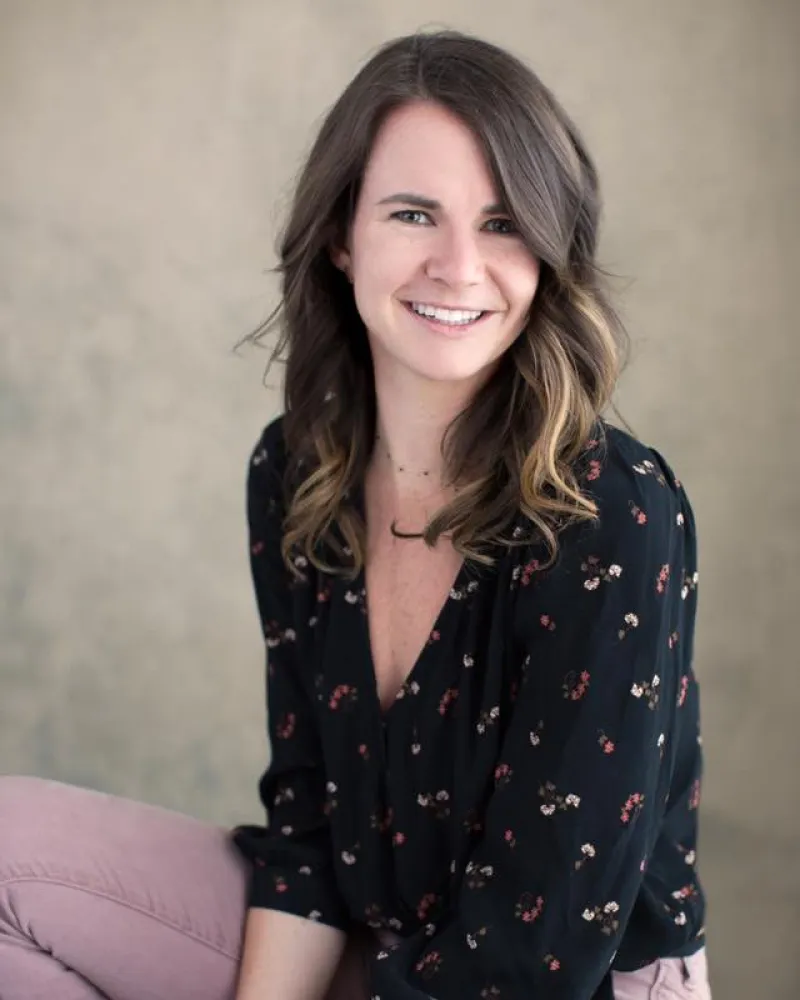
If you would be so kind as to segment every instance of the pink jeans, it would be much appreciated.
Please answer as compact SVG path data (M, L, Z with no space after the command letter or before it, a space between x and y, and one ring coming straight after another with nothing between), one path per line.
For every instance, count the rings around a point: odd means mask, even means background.
M0 1000L231 1000L234 994L246 902L247 870L229 843L226 832L177 813L96 792L34 778L0 777ZM666 959L632 974L615 974L615 998L628 1000L709 1000L703 952L686 960ZM360 949L355 942L347 949L326 1000L365 1000L368 995Z

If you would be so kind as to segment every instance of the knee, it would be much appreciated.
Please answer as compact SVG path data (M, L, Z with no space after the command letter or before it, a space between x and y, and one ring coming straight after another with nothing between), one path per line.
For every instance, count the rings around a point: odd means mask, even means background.
M57 805L68 786L36 777L24 776L0 776L0 864L20 857L43 830L57 824L60 811Z

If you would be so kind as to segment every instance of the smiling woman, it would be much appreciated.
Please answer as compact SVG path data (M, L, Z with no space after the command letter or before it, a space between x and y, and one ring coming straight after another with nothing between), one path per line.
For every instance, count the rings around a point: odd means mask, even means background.
M625 339L594 262L600 200L595 169L575 127L534 73L501 48L456 32L411 35L386 44L356 76L326 117L300 179L280 249L281 307L251 339L281 329L275 356L286 361L285 414L265 427L251 455L247 484L251 569L266 648L271 759L258 786L270 825L237 827L231 838L189 820L61 787L0 780L0 994L4 997L130 998L285 1000L707 1000L703 891L697 875L697 821L702 765L693 646L698 580L694 515L685 489L661 454L603 419L624 360Z

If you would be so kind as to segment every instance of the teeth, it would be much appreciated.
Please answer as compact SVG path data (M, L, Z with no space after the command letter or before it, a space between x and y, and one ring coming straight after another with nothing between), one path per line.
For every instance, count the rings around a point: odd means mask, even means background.
M483 313L479 311L453 310L437 308L421 303L411 303L411 308L417 313L423 316L436 319L438 322L447 323L455 325L463 325L476 321Z

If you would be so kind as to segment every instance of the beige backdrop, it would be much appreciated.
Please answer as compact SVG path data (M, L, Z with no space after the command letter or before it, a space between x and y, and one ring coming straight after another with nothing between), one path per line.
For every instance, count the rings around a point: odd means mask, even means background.
M0 617L0 770L59 778L176 807L226 824L258 816L255 779L264 762L262 652L246 562L242 483L248 450L278 405L277 393L262 388L263 351L231 355L231 346L268 311L276 287L263 270L271 265L275 223L316 122L368 52L384 39L437 20L511 46L529 60L581 124L603 174L607 206L602 255L606 265L626 278L622 306L637 348L618 401L640 435L666 453L693 497L701 533L701 611L696 658L703 687L707 772L701 866L711 898L709 929L714 986L719 1000L796 1000L800 990L797 738L800 533L797 471L800 355L795 308L800 220L800 4L795 0L474 0L405 0L0 0L0 479L2 558Z

